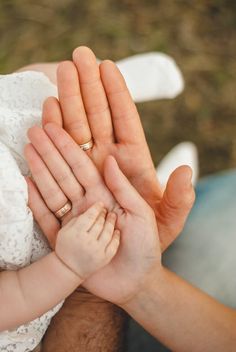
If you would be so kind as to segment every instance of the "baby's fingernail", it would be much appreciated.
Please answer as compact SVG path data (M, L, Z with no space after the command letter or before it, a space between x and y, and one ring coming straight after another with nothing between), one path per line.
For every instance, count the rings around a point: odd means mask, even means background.
M107 212L107 209L105 208L103 208L101 214L105 216Z
M97 201L97 206L100 208L104 208L104 206L103 202L99 201L98 203Z
M114 219L115 221L116 217L116 214L113 212L109 212L108 215L110 219Z

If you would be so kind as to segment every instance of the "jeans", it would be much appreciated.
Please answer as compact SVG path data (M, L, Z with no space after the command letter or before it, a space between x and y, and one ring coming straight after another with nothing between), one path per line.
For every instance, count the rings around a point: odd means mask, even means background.
M235 274L236 264L236 170L230 171L207 177L201 180L198 184L196 190L196 202L183 231L179 237L170 247L163 256L163 264L171 270L228 306L236 308L236 278ZM139 352L143 351L148 352L169 351L156 341L139 326L131 320L127 338L128 352Z

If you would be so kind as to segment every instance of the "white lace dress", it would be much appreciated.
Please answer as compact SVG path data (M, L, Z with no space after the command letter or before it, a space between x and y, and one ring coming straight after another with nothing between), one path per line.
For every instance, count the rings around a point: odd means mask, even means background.
M28 265L50 252L48 244L33 219L32 214L27 205L28 196L26 183L22 175L27 175L29 171L23 156L23 148L27 141L26 133L28 128L36 124L40 124L41 120L42 104L45 98L52 95L56 96L57 92L56 88L42 73L32 72L24 72L0 76L0 266L1 270L14 270ZM21 352L32 351L38 344L42 338L49 324L52 317L59 309L61 305L59 305L42 316L27 324L21 326L14 330L0 332L0 351L17 352Z

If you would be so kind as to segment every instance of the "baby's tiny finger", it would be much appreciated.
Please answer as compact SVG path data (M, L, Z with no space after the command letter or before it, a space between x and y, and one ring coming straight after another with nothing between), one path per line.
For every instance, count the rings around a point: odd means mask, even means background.
M116 229L113 234L112 238L110 242L106 248L106 253L109 258L112 259L115 255L116 254L120 244L120 231L117 229Z
M89 232L89 233L93 238L98 239L104 227L106 214L106 210L104 209L99 215L95 222L91 228Z
M83 231L89 231L94 224L96 220L104 208L104 206L102 202L97 202L94 204L89 208L82 214L79 217L76 223L76 227L77 226Z
M100 235L99 240L100 241L105 245L103 246L107 246L111 240L114 232L116 220L116 214L114 213L108 213L108 215L107 215L103 230Z

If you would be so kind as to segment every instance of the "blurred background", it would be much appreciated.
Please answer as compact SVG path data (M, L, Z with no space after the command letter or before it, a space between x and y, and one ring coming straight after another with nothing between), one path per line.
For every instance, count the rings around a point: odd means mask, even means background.
M138 104L144 126L155 164L177 143L184 140L192 141L198 146L201 176L221 170L235 167L236 163L236 19L236 0L230 0L72 0L43 0L39 1L21 0L0 0L0 74L12 72L22 66L35 62L58 61L70 58L72 50L79 45L86 45L92 48L100 59L108 58L118 60L130 55L151 51L160 51L171 55L176 61L183 73L186 85L184 92L175 100L164 100ZM141 349L140 344L132 347L129 351L160 351L151 339L149 347ZM131 335L131 340L135 340L135 335Z
M70 58L72 50L77 46L83 44L91 47L99 58L118 60L130 55L151 51L160 51L173 56L183 73L186 84L184 93L176 99L151 102L138 105L155 163L157 163L166 152L179 141L186 140L193 141L199 149L201 175L209 174L219 170L235 167L236 156L236 73L236 1L232 0L91 0L43 0L39 1L21 0L0 0L0 74L9 73L20 67L34 62L55 61Z

